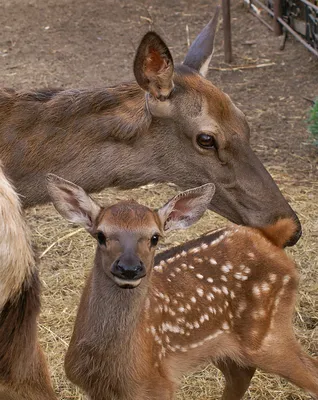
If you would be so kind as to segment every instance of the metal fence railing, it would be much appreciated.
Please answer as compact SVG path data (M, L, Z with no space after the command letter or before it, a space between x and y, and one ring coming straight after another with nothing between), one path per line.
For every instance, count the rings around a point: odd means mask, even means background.
M318 0L312 0L312 2L305 0L248 0L249 8L251 12L267 26L277 34L275 35L285 34L285 41L288 34L291 34L316 56L318 57ZM273 19L273 27L263 18L259 14L255 12L254 4L266 11Z
M313 54L318 58L318 0L244 0L248 5L249 11L278 36L284 34L283 48L289 33L291 34L309 50ZM231 0L222 0L223 21L224 41L224 48L225 62L229 64L232 60L231 27L231 23L230 8ZM262 16L264 14L264 10L272 20L266 19Z

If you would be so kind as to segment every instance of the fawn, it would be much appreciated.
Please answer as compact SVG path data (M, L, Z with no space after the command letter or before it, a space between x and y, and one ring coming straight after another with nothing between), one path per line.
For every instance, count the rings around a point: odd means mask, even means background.
M262 229L233 226L224 228L155 256L155 250L159 240L169 230L187 228L200 218L208 206L214 193L214 184L208 184L180 193L158 210L154 211L134 201L124 201L102 209L80 187L51 174L48 178L48 191L57 210L69 221L83 225L98 242L94 266L87 280L82 296L72 337L65 361L66 374L71 381L83 389L91 400L121 400L172 399L182 374L196 368L204 362L211 361L223 372L226 382L222 400L237 400L244 396L256 368L280 375L307 391L318 400L318 361L305 354L295 339L292 326L292 319L298 280L295 265L281 248L297 227L292 220L286 219Z

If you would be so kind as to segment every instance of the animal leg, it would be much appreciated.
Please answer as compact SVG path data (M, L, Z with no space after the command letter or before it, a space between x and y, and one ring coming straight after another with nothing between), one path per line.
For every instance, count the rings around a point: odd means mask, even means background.
M239 365L232 360L228 358L227 359L221 360L216 363L216 367L220 369L223 374L225 378L225 386L222 397L222 400L238 400L242 399L250 384L250 382L255 372L255 368L251 367L243 367Z

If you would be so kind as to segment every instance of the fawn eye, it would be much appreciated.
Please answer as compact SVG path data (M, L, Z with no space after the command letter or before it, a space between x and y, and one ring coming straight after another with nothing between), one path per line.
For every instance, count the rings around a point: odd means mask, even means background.
M215 138L212 136L204 133L200 133L197 137L196 140L198 145L203 148L207 149L211 149L213 148L217 149L217 144Z
M99 231L97 233L97 240L100 245L106 245L106 237L103 232Z
M159 236L160 235L156 234L152 236L150 242L151 240L151 246L156 246L159 240Z

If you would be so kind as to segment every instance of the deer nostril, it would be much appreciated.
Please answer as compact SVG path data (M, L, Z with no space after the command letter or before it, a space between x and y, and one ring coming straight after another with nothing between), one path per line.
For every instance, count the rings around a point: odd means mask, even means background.
M141 261L137 264L131 265L127 265L123 263L119 260L117 260L114 264L112 270L112 274L122 279L129 280L139 279L145 276L145 268L142 262Z
M127 269L123 271L122 275L127 279L135 279L137 277L138 273L137 268L133 267L132 269Z

